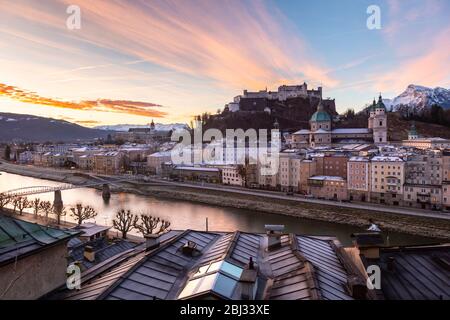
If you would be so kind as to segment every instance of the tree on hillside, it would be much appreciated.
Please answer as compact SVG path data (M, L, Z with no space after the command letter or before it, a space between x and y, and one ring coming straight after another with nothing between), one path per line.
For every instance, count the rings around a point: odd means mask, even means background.
M443 124L444 116L444 112L443 108L436 104L435 104L431 106L430 113L431 122L438 124Z
M347 109L344 113L344 115L346 119L353 119L355 117L355 113L354 109L351 108Z
M46 218L47 220L49 215L53 210L53 206L51 202L49 201L41 201L39 207L40 211L43 212Z
M3 157L6 161L10 161L10 159L11 149L9 145L6 145L5 150L4 148L4 153Z
M155 234L159 234L164 232L167 230L171 223L167 220L161 219L160 218L145 214L141 214L140 217L140 222L136 221L135 225L134 226L143 236L155 233ZM158 230L155 232L153 231ZM158 227L159 224L159 229Z
M79 203L74 207L70 208L71 212L71 216L75 218L77 221L78 225L81 225L83 221L96 217L98 213L96 211L93 207L89 206L84 206L80 203Z
M116 217L114 218L113 223L114 228L122 233L122 238L126 240L128 232L132 230L137 223L139 217L133 214L132 214L130 210L126 210L122 209L116 213Z
M38 215L38 214L40 210L40 205L41 201L40 198L36 198L32 201L31 202L31 208L33 208L33 211L34 215Z
M0 193L0 210L1 210L7 205L11 202L11 197L3 193Z
M30 207L31 206L31 202L25 197L18 197L17 200L18 200L17 207L18 211L19 209L19 214L21 215L23 214L23 210Z

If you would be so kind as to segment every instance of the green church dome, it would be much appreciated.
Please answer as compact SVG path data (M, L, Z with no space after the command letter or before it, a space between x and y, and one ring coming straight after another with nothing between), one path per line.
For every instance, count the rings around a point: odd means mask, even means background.
M311 117L310 121L315 122L320 122L331 121L331 118L329 114L325 111L321 101L320 101L316 111Z
M369 112L374 111L375 111L376 107L376 104L375 97L372 104L369 108Z
M378 102L376 106L377 110L378 108L386 110L386 108L382 100L382 97L380 93L379 97Z

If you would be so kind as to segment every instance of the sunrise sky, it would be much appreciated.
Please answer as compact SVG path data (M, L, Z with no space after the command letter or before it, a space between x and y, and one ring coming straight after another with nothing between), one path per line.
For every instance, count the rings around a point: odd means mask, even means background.
M323 86L324 96L335 98L339 112L351 107L359 109L381 91L384 97L393 97L399 94L411 83L434 87L450 88L450 0L392 0L388 1L362 0L294 0L290 1L228 0L123 1L81 0L0 0L0 112L26 113L63 119L88 126L104 124L132 123L141 124L151 122L189 122L193 115L206 111L214 112L244 90L276 89L279 84L308 83L309 87ZM370 30L366 28L367 8L371 3L381 7L381 30ZM75 4L81 8L81 30L70 30L66 27L67 7Z

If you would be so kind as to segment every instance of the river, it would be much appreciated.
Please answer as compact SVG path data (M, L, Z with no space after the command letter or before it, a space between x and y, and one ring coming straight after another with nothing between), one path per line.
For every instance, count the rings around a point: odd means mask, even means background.
M171 221L171 229L188 229L205 230L207 218L210 231L233 231L237 230L251 232L264 232L264 224L284 224L286 231L299 234L314 235L325 235L336 236L345 245L351 245L351 233L364 231L363 229L352 226L264 213L247 210L199 204L190 202L164 199L127 193L113 193L109 203L105 203L101 196L101 191L89 187L62 191L63 205L67 208L78 203L94 207L99 214L95 219L89 220L99 224L112 225L112 221L117 210L122 209L129 209L134 213L145 213L157 216ZM13 189L32 186L54 186L62 183L57 182L1 172L0 179L0 192ZM432 239L395 232L382 232L390 245L422 244L437 241ZM54 193L48 193L27 197L31 199L37 198L53 201ZM61 219L74 222L72 217L68 214Z

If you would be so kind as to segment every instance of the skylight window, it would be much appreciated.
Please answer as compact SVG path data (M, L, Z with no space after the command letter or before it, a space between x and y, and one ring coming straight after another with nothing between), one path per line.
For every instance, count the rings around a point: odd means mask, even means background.
M182 299L203 294L214 293L226 298L231 299L240 277L243 271L243 269L235 265L222 260L223 261L214 262L207 265L201 266L198 270L188 282L180 294L178 299Z

